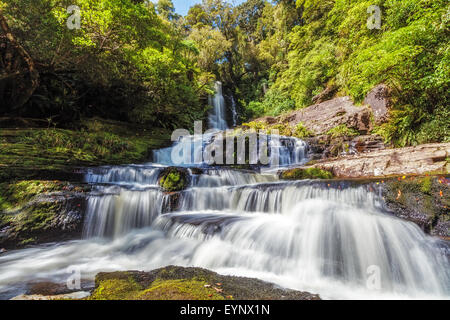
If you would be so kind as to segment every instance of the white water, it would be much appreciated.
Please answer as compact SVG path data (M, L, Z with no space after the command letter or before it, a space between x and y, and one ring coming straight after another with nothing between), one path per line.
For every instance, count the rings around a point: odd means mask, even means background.
M213 109L209 116L209 122L210 128L217 129L222 131L228 129L228 126L225 117L226 114L225 109L226 109L225 102L222 92L222 82L216 82L215 85L216 95L209 98L209 103L213 108Z
M273 282L284 287L318 293L322 298L341 299L450 299L450 267L446 243L426 235L415 224L398 219L386 212L383 200L377 190L342 182L280 182L275 174L261 174L256 172L211 168L201 164L202 173L192 169L190 187L182 193L178 211L166 213L171 198L157 187L157 178L164 166L150 164L97 168L86 174L86 181L94 184L95 190L89 198L82 240L61 243L14 251L0 255L0 297L7 298L25 291L25 283L38 279L65 282L69 275L67 267L78 267L83 278L92 281L96 273L103 271L132 270L149 270L167 265L198 266L226 274L255 277ZM280 165L300 163L306 159L307 145L300 140L281 139L279 144L274 146L281 158ZM380 269L381 288L375 291L367 287L371 265ZM159 161L167 160L165 151L157 154Z

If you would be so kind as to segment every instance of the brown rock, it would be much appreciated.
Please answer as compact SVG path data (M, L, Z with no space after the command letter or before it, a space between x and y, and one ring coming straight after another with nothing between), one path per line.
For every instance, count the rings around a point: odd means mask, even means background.
M342 178L382 177L396 175L416 175L424 174L428 172L437 172L447 174L450 170L450 165L446 159L450 156L450 143L444 143L440 144L429 144L404 148L379 150L372 152L351 156L346 156L319 162L313 166L330 171L336 176Z
M278 121L278 119L274 117L268 116L264 116L266 117L259 118L252 121L265 123L268 124L276 124Z
M314 104L318 104L328 100L332 98L336 93L338 88L335 86L329 86L319 94L315 96L311 99Z
M317 135L325 134L330 130L340 125L345 124L347 127L355 129L364 134L369 132L372 129L370 120L371 112L368 107L356 107L353 103L350 97L340 97L319 104L313 105L304 109L295 111L283 117L283 120L295 127L301 121L306 127Z
M383 84L380 84L371 90L366 97L363 103L371 108L373 112L376 125L382 124L388 120L390 105L391 107L391 93L389 87Z

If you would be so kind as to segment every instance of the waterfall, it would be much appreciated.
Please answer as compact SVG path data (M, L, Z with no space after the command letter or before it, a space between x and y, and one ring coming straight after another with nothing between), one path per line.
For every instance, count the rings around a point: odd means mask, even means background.
M231 106L232 115L233 127L235 127L237 126L238 118L237 107L236 102L234 96L231 96L231 100L232 108Z
M210 166L206 162L192 163L215 139L217 132L203 137L189 136L182 138L171 147L153 152L154 163L93 168L86 174L85 181L92 184L93 190L88 198L82 240L40 246L10 252L0 255L0 298L20 293L20 284L39 279L66 282L68 266L79 267L84 280L92 281L97 272L124 270L149 270L168 265L193 266L203 267L225 274L260 278L288 288L312 292L331 299L450 298L450 270L448 242L427 236L413 223L394 217L386 208L379 187L358 185L342 181L327 182L310 180L290 182L280 181L276 172L280 167L303 164L308 158L308 145L302 140L290 137L269 136L270 164L253 170L239 170ZM164 167L173 165L171 154L176 146L188 147L185 164L190 175L190 184L186 190L175 194L166 194L158 185L158 178ZM210 100L214 108L209 118L211 127L220 130L227 129L221 83L216 83L216 96ZM373 270L379 271L380 287L375 289L368 287L368 278Z
M79 266L84 277L91 280L97 272L123 270L149 270L170 264L203 267L225 274L255 277L289 288L319 293L323 298L381 299L392 298L450 298L450 273L447 243L426 235L413 223L396 218L387 212L378 188L370 186L354 186L350 183L310 181L286 182L278 181L276 175L208 168L201 171L191 170L191 186L180 194L179 209L165 214L164 207L170 198L157 187L151 186L152 178L161 168L155 167L116 167L88 174L87 179L103 182L89 199L84 230L84 240L14 251L0 256L0 293L5 292L16 282L40 278L65 281L67 266ZM374 267L380 271L381 285L379 290L367 289L368 272ZM116 182L118 175L127 181Z
M209 116L209 124L212 129L224 130L228 129L227 123L225 117L225 101L222 92L222 82L215 82L215 89L216 93L214 97L209 97L209 104L214 107Z

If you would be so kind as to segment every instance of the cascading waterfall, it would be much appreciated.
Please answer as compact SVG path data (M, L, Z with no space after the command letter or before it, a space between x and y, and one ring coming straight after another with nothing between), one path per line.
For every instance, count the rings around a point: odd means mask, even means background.
M224 130L229 129L225 117L226 114L225 109L225 101L222 92L222 82L215 82L215 89L216 93L214 97L209 97L209 104L214 107L209 116L209 124L212 129Z
M237 126L238 118L237 107L236 102L234 96L231 96L231 100L232 108L231 106L232 115L233 127Z
M132 270L149 270L167 265L198 266L214 270L220 273L261 278L284 287L320 294L322 298L382 299L387 298L450 298L450 270L448 242L427 236L415 224L396 218L387 211L379 189L347 182L330 182L310 181L288 182L279 181L277 173L234 170L208 166L204 163L186 165L191 176L189 188L179 194L177 210L168 210L171 197L158 187L157 180L165 165L171 165L171 147L155 152L153 159L157 164L135 165L95 168L86 174L86 182L93 184L94 190L88 199L82 240L46 245L15 251L0 255L0 298L8 298L23 292L23 283L37 279L66 282L68 266L78 267L84 279L92 281L96 273L103 271ZM308 145L299 139L282 137L270 140L271 154L279 157L278 166L301 164L307 159ZM218 83L213 112L210 118L211 127L225 129L223 97ZM210 136L200 142L200 147L192 141L193 137L185 137L175 144L197 145L197 149L192 147L190 156L198 155L209 142ZM368 272L374 268L380 271L381 287L375 290L367 287Z

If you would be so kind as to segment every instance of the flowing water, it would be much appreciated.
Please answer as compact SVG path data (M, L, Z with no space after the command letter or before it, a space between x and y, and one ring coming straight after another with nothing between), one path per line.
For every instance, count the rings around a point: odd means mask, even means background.
M213 108L213 109L209 116L209 122L210 128L221 130L225 130L229 128L227 124L225 114L226 116L226 111L225 100L222 93L222 82L216 82L215 87L217 93L214 97L210 96L209 103Z
M162 192L157 184L158 176L166 165L170 165L170 148L156 153L154 158L160 164L134 165L94 168L86 175L86 181L93 184L95 191L89 196L82 239L9 252L0 256L0 296L6 298L23 292L25 283L39 279L65 282L73 268L78 268L83 278L91 281L99 271L148 270L168 265L199 266L225 274L255 277L272 282L284 287L318 293L323 298L337 299L450 298L450 270L446 243L426 235L415 224L396 218L387 211L380 193L380 189L341 181L326 182L312 181L283 182L272 172L242 171L212 167L202 163L195 167L187 165L191 177L189 186L181 195L178 210L169 210L170 196ZM280 165L302 164L307 157L307 145L299 140L287 138L272 147L281 158ZM379 273L379 287L368 286L374 271ZM216 121L218 129L224 122L222 117Z

